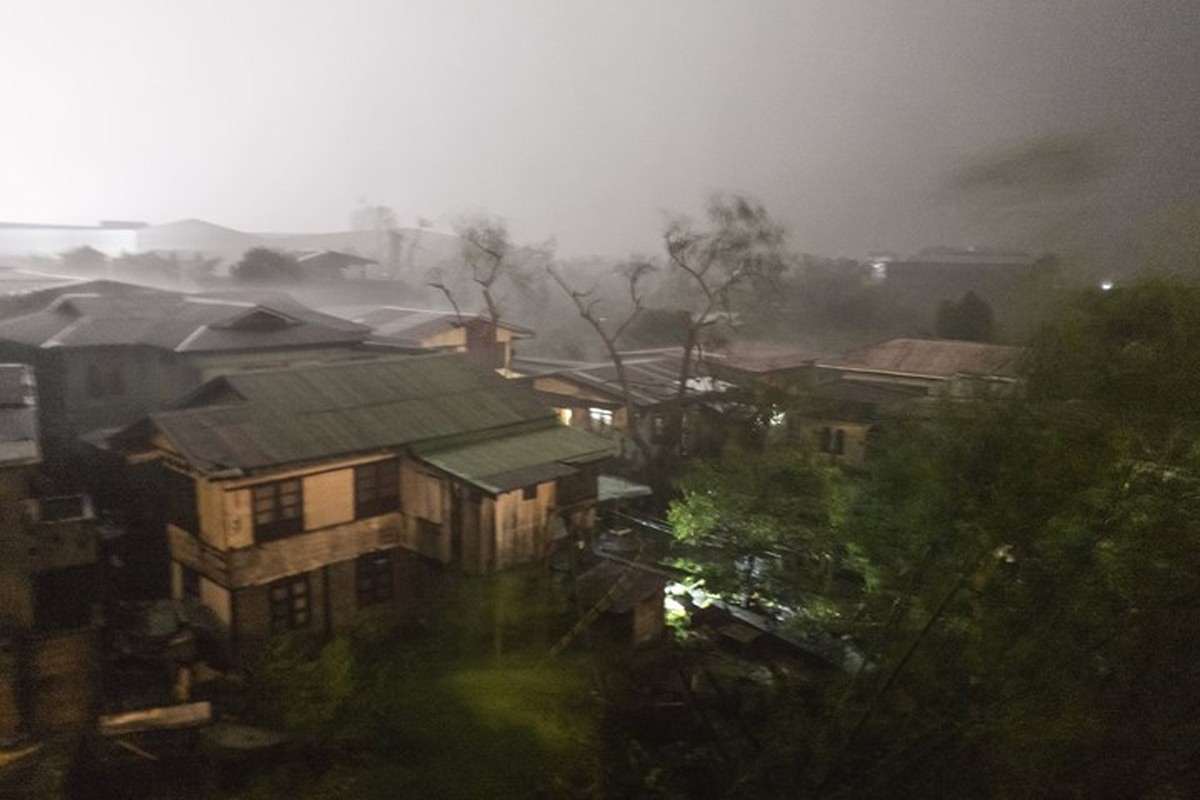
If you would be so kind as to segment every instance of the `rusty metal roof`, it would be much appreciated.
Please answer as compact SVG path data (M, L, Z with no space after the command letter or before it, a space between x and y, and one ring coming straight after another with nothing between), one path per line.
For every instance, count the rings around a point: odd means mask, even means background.
M821 362L820 366L849 371L873 372L941 379L948 379L956 374L1014 378L1018 376L1022 360L1025 352L1023 348L949 340L900 339L891 340Z
M475 434L519 429L527 423L554 420L554 411L541 403L527 387L476 366L459 354L438 354L233 373L213 379L195 391L182 409L150 415L150 421L171 439L189 461L204 470L227 468L256 469Z

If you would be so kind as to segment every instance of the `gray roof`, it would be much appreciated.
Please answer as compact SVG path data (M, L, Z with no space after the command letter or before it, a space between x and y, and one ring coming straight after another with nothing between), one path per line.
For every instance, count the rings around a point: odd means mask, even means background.
M681 362L681 350L673 351L651 351L644 355L635 352L623 354L622 362L632 401L639 406L648 407L672 401L676 398ZM610 362L581 367L565 369L551 373L558 378L607 395L615 402L623 402L623 394L616 366ZM695 362L685 398L694 399L719 393L727 387L704 376L705 366Z
M180 352L198 352L361 343L368 334L367 328L308 309L285 295L274 294L265 302L256 302L252 295L237 300L233 295L194 295L106 282L99 282L55 293L48 305L37 311L0 320L0 339L40 348L139 345Z
M887 341L822 362L820 366L844 371L898 375L937 379L947 379L959 374L993 377L1017 378L1025 352L1023 348L952 340L900 339Z
M468 321L485 318L481 315L459 315L451 311L387 306L373 308L355 316L354 321L372 328L376 334L402 341L417 344L429 337L438 335L461 327ZM519 336L533 336L533 331L500 320L497 324Z
M179 410L153 414L148 422L163 432L193 465L206 470L229 468L254 469L385 449L439 439L446 448L466 443L482 433L501 435L543 428L545 422L554 422L554 411L539 402L529 388L474 365L461 355L445 354L318 365L227 374L202 385ZM136 436L137 425L118 436Z

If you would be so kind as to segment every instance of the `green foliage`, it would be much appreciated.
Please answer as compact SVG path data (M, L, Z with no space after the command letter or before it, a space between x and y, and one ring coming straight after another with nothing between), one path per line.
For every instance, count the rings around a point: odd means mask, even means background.
M1200 420L1200 357L1200 286L1156 280L1106 292L1095 290L1081 294L1064 308L1057 323L1046 328L1035 341L1029 367L1029 394L1035 400L1085 402L1095 409L1146 425L1157 434L1180 423Z
M700 546L707 585L711 590L787 604L801 603L811 592L827 589L840 554L838 531L845 514L845 484L838 470L794 448L777 448L758 455L732 446L719 459L693 462L679 480L680 498L671 504L667 515L679 539Z
M542 660L551 640L547 630L565 605L541 571L518 572L445 585L427 634L398 639L370 626L347 631L320 647L299 637L283 637L273 643L253 669L252 692L261 722L279 726L293 735L295 752L277 768L256 776L242 796L304 798L421 796L442 798L509 797L553 797L592 793L599 776L599 716L588 666L565 656L551 661Z

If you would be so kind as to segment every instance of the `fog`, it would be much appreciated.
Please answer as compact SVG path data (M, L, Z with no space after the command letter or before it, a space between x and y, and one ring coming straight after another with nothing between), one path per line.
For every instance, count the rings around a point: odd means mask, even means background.
M1086 191L1081 240L1094 251L1126 248L1147 224L1195 195L1200 181L1199 9L1189 0L1130 3L1126 0L829 2L709 2L705 0L437 2L264 0L168 2L45 0L9 6L0 40L0 67L7 77L0 149L0 220L91 223L103 217L163 222L193 216L248 231L321 231L347 228L350 211L362 202L391 206L403 226L423 217L446 229L462 213L481 209L507 217L517 240L556 239L561 256L653 250L667 212L697 213L714 190L755 194L789 227L793 246L805 252L857 256L878 248L903 252L936 243L1051 247L1020 225L997 228L945 189L948 174L980 155L1041 136L1081 133L1103 138L1112 168Z

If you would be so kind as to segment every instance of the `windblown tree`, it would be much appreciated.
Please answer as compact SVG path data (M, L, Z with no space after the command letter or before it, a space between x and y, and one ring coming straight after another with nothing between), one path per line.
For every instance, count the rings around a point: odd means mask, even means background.
M1034 344L1027 397L944 407L937 417L910 420L888 436L842 532L870 566L870 581L854 612L861 628L857 637L871 664L825 695L815 712L810 699L781 700L775 722L780 751L801 768L786 774L816 796L1185 797L1200 791L1195 747L1200 686L1191 633L1200 622L1200 412L1183 384L1200 371L1200 320L1192 287L1153 285L1079 296ZM764 795L780 787L778 773L757 772Z
M845 512L834 516L817 472L770 449L695 468L682 479L683 496L671 512L677 531L714 549L744 548L724 571L710 565L711 583L728 590L828 608L827 623L852 638L865 656L862 666L814 688L805 681L782 681L759 739L764 749L729 778L735 797L1191 797L1200 793L1197 745L1200 678L1193 636L1200 621L1200 406L1189 389L1200 376L1200 299L1194 286L1150 284L1077 296L1033 344L1026 396L955 404L896 423L880 443L879 456L849 495ZM791 570L749 570L755 558L782 563L780 548L792 542L796 553L817 553L832 540L863 575L857 595L843 583L826 593L815 559L793 560Z
M252 284L294 284L302 281L302 269L294 257L286 253L263 247L256 247L247 251L231 269L231 274L238 282Z
M605 314L612 312L604 300L595 296L596 289L581 290L571 286L558 270L551 268L549 272L552 278L573 303L580 316L597 335L614 366L621 391L627 422L627 433L637 449L644 465L653 461L653 451L643 432L640 411L634 402L624 358L620 349L620 343L627 332L639 319L644 312L641 286L645 277L654 271L654 265L648 261L638 259L620 267L628 293L628 307L615 322Z
M463 217L453 227L460 241L459 258L451 264L430 271L428 285L443 294L460 318L470 315L470 311L464 312L463 305L473 295L477 295L483 306L482 311L493 324L498 324L503 315L506 302L512 300L514 294L528 295L534 291L537 280L550 261L553 253L553 242L547 242L534 245L519 245L513 242L506 222L500 217L481 215Z
M676 449L681 445L685 399L699 359L720 322L736 324L737 314L747 306L746 301L767 296L788 267L784 229L773 220L760 202L741 195L718 195L711 199L706 209L706 225L702 226L687 218L674 218L665 227L663 238L668 267L689 294L684 309L682 350L675 397L669 427Z

